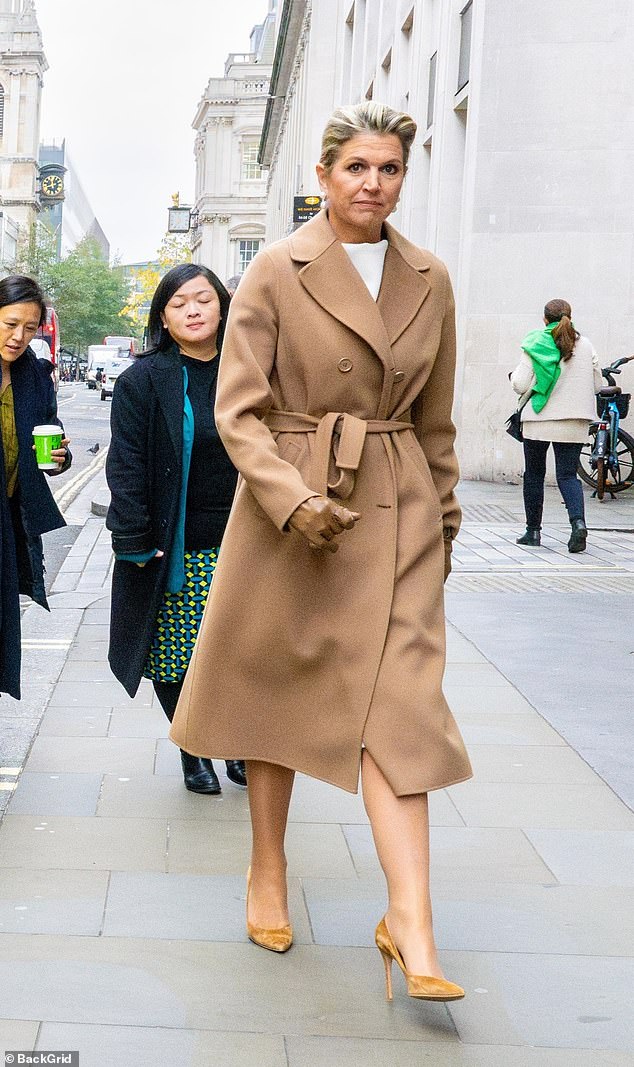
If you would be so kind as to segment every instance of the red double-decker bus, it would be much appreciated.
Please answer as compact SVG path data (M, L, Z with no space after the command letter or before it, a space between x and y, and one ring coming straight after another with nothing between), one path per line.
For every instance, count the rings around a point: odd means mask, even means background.
M46 313L46 320L38 330L36 336L46 341L50 349L51 357L57 372L59 368L60 337L59 320L54 307L48 307Z

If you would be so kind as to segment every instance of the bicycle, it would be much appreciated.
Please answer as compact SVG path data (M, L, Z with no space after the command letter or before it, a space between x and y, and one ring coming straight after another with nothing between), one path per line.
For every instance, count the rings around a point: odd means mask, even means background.
M633 360L634 356L617 359L612 365L601 370L608 383L596 396L598 421L591 424L589 428L590 441L583 446L578 466L578 473L582 480L593 489L599 500L603 500L606 491L614 498L615 494L630 488L634 482L634 438L620 427L620 420L627 416L631 394L623 393L612 376L621 373L621 366Z

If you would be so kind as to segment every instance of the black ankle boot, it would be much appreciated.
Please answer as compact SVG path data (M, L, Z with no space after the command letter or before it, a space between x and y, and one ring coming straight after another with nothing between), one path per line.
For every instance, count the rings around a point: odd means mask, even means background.
M536 547L540 546L541 542L540 529L528 526L527 527L525 533L520 537L516 539L516 544Z
M227 778L233 783L238 786L245 788L247 784L245 764L243 760L226 760L226 770Z
M571 525L572 531L571 536L568 542L568 551L571 553L577 553L585 551L588 531L584 519L578 519L571 520Z
M181 750L181 760L184 777L185 786L190 791L202 794L213 795L220 794L221 790L219 781L210 760L191 755Z

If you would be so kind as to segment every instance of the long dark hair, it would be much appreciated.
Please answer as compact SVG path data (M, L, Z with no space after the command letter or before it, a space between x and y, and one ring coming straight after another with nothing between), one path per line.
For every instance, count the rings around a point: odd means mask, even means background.
M220 319L217 337L217 351L221 351L227 316L230 304L230 297L222 282L213 272L203 265L191 263L185 263L172 268L161 280L153 296L148 319L148 349L141 355L146 355L169 349L173 343L171 336L161 320L161 315L169 301L182 286L197 277L203 276L217 293L220 305Z
M553 299L546 304L544 310L544 316L548 324L558 322L557 326L552 332L552 337L560 351L563 360L568 361L573 354L575 345L580 336L572 324L571 319L572 312L570 304L562 299Z
M47 307L44 295L39 285L32 278L22 275L10 275L0 281L0 308L21 303L36 303L40 309L40 316L39 325L41 326L46 320Z

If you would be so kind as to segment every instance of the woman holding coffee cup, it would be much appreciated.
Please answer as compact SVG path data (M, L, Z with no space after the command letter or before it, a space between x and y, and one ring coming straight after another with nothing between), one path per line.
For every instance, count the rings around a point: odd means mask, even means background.
M230 297L220 280L204 266L184 263L168 272L159 284L152 301L148 322L150 348L117 379L112 402L112 437L106 469L112 499L107 518L116 558L113 577L109 659L113 672L133 697L143 676L150 679L167 718L172 721L207 598L236 485L237 475L215 428L214 407L219 360ZM222 791L211 760L181 752L185 788L212 796ZM226 775L235 785L246 786L244 763L238 759L226 760Z
M44 474L54 475L70 468L72 458L58 417L55 393L50 374L43 368L29 345L46 316L45 297L36 282L26 276L14 275L0 280L0 358L2 375L0 389L0 568L0 690L19 700L21 653L19 595L23 593L48 610L44 584L42 534L63 527L65 523L48 486Z

